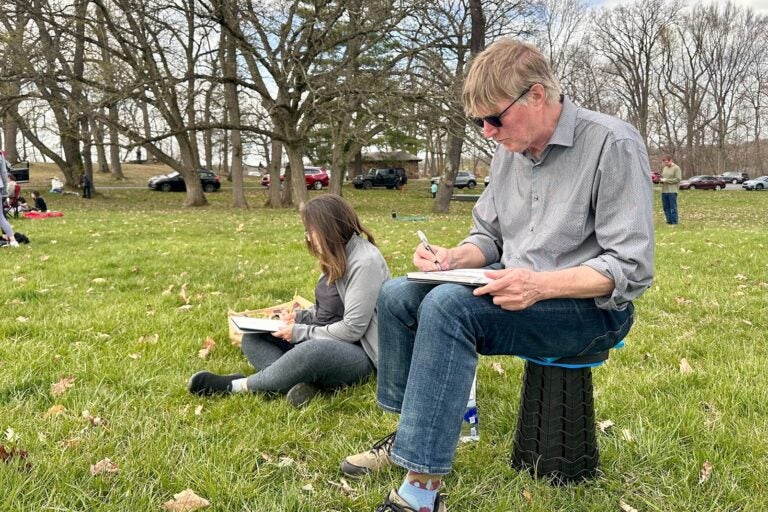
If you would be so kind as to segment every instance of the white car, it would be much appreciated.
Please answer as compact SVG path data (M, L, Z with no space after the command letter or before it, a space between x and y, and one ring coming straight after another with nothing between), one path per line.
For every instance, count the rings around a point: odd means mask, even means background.
M747 190L761 190L768 189L768 176L762 176L755 179L745 181L742 183L742 187Z
M487 187L489 185L490 181L490 176L488 175L486 175L484 179L484 186Z

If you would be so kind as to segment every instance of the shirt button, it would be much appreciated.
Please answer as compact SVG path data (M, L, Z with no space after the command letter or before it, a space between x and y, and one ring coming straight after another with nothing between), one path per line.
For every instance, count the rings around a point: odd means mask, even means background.
M530 232L533 232L534 231L534 227L532 225L529 229Z
M539 197L538 195L534 195L533 197L534 201L538 201Z

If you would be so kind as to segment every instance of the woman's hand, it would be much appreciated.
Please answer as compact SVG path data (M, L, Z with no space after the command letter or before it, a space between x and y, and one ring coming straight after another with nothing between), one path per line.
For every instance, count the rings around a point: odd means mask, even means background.
M279 318L283 323L287 325L291 325L295 323L296 316L296 312L291 310L281 310L279 314Z
M288 343L292 343L292 335L293 323L290 324L272 333L273 336L282 339Z

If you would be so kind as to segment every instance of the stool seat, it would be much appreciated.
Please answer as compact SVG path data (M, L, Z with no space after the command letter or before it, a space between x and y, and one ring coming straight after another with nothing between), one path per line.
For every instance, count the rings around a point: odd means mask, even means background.
M596 477L599 460L599 454L596 439L593 390L591 368L603 364L608 358L609 351L583 356L556 358L539 358L519 356L526 360L517 424L510 463L515 469L528 471L535 477L548 480L552 485L563 485ZM613 348L624 346L622 341Z

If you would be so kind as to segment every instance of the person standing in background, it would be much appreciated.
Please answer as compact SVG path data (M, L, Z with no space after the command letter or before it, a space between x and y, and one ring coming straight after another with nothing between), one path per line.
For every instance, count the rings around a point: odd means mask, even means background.
M80 181L80 184L82 188L82 197L88 199L92 198L92 184L90 179L86 173L82 173Z
M662 203L667 225L678 225L678 213L677 198L679 186L682 176L680 167L673 162L671 156L665 156L662 160L663 165L660 182L662 185Z
M436 198L437 190L438 192L438 187L437 183L433 182L432 183L430 189L432 196L433 199Z
M18 247L19 245L15 237L12 227L5 216L4 207L6 200L13 192L9 187L10 183L9 175L4 153L4 151L0 151L0 202L2 202L2 207L0 207L0 229L2 229L3 235L9 242L10 247Z

